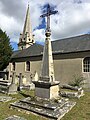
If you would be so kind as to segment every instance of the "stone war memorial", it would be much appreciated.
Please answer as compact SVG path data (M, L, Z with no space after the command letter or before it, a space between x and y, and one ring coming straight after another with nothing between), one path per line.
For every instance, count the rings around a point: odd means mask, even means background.
M11 108L22 109L20 110L30 111L38 114L49 118L52 119L58 119L58 120L62 118L76 103L64 98L60 97L60 91L59 86L60 82L55 79L54 72L53 59L52 54L52 50L50 37L51 33L50 26L50 16L57 13L59 11L52 11L50 7L50 5L48 5L47 8L47 12L44 14L40 16L43 17L47 17L47 25L45 33L46 38L45 39L45 43L44 47L43 56L42 65L41 74L38 81L36 80L32 81L35 85L35 97L28 97L24 99L23 99L18 102L11 103Z
M45 42L43 54L43 58L42 65L41 75L39 79L39 81L33 81L33 82L35 85L35 95L38 97L43 98L50 99L58 97L59 87L59 81L57 81L55 80L54 71L53 63L52 50L50 36L51 36L50 23L50 15L56 14L58 12L56 11L52 11L51 12L50 7L48 4L47 13L40 16L43 17L47 17L47 26L45 34L46 37Z

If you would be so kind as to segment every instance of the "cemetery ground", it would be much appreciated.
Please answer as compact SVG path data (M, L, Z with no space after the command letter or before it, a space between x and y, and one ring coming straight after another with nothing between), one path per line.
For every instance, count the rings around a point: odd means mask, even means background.
M22 111L18 111L15 109L10 109L9 106L10 108L10 103L14 103L13 102L24 98L30 96L34 96L34 91L27 91L23 90L25 91L19 92L18 94L12 95L8 95L13 98L11 101L7 102L0 102L0 120L4 120L6 118L10 116L15 115L22 117L28 120L47 120L47 119L41 116L39 116L35 114L31 113L29 114ZM85 92L85 95L82 97L78 99L72 99L70 100L76 101L76 105L72 108L72 110L67 113L61 120L90 120L90 92ZM0 93L0 96L9 96L7 95Z

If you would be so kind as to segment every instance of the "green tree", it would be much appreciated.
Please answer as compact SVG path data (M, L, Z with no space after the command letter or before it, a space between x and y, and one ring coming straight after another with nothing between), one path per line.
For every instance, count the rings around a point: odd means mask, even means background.
M10 39L7 35L5 31L4 33L0 28L0 71L4 70L7 66L9 64L10 58L12 54L12 50L13 50L10 44Z

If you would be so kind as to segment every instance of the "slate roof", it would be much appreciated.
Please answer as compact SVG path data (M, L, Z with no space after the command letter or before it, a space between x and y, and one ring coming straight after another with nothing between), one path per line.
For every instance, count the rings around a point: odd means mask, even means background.
M82 35L73 37L60 40L57 40L52 42L52 46L53 52L56 52L54 53L58 52L62 53L77 52L90 50L90 34L84 34L86 35Z
M84 34L86 35L82 35L69 38L62 39L58 40L52 41L52 46L53 54L60 53L69 53L74 52L89 51L90 49L90 34ZM35 44L26 49L22 50L23 51L18 51L14 52L11 58L19 58L33 56L37 56L42 54L43 50L43 46L39 44L36 44L35 42Z
M43 46L39 44L34 43L33 45L26 49L21 50L17 51L16 51L12 54L11 59L14 58L19 58L33 56L40 55L43 50Z

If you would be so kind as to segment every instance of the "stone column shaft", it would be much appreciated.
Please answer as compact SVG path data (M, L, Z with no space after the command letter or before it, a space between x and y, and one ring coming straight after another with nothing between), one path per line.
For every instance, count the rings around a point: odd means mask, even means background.
M51 33L50 32L46 32L46 36L44 49L43 56L43 61L42 65L41 76L42 80L47 80L51 82L53 82L55 80L54 76L54 72L53 61L52 50L50 38Z

